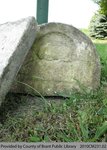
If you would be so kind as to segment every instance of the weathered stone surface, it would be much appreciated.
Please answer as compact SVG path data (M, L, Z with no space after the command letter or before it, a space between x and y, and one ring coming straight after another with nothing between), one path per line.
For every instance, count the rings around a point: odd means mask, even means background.
M27 17L29 18L22 19L18 21L10 23L11 22L0 25L0 105L8 92L11 86L13 80L20 68L25 58L35 39L36 35L36 31L37 25L35 20L34 17Z
M29 85L26 85L19 83L16 87L15 91L20 92L27 92L31 94L40 92L43 96L55 96L65 94L69 97L72 92L72 90L81 90L81 87L86 87L86 90L93 90L99 87L100 83L100 68L101 70L99 57L93 44L89 38L84 34L77 29L72 26L67 25L58 23L47 23L49 24L41 25L40 27L40 31L36 41L35 42L32 48L27 56L22 68L21 69L17 77L17 80ZM30 85L31 87L27 86ZM30 88L33 87L34 89Z

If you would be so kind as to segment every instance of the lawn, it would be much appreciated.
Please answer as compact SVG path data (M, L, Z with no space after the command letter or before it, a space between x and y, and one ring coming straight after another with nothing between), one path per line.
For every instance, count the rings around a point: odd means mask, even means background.
M96 47L98 53L100 57L101 65L102 63L102 69L101 74L102 72L101 77L101 81L105 81L106 83L107 79L107 40L93 40L94 43Z
M93 40L99 54L101 61L102 68L101 75L101 87L97 91L88 93L85 91L81 94L77 92L73 93L70 98L58 98L56 102L50 98L51 99L37 97L33 98L28 95L20 96L22 95L7 95L6 102L2 105L1 112L0 137L0 141L11 142L16 142L14 141L23 142L55 142L53 141L62 142L107 142L107 93L106 89L107 83L107 41L99 40ZM39 103L36 103L38 99ZM40 101L41 103L39 107Z

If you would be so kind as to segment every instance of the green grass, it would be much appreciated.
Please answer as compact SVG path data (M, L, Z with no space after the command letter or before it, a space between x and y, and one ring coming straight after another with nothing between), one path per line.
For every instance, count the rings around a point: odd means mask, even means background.
M101 65L102 68L101 75L101 81L106 82L107 80L107 43L101 43L95 42L95 45L97 49L97 51L100 57L102 67Z
M95 45L98 53L100 57L101 63L101 68L102 66L101 70L102 68L101 75L101 80L102 82L106 82L107 80L107 40L102 40L91 38L91 39ZM81 31L87 35L88 36L89 36L89 32L88 29L81 29Z
M17 141L36 142L49 142L53 141L62 142L85 141L83 142L102 141L106 141L107 121L106 123L107 117L107 98L102 89L97 90L99 91L88 93L82 94L78 93L74 93L70 98L65 100L58 105L54 102L48 102L48 106L44 107L42 111L39 110L31 109L27 115L26 113L23 115L19 114L19 113L15 115L7 114L7 118L4 123L5 124L1 124L0 135L0 141L13 142ZM23 98L20 102L21 103L23 102ZM25 104L25 99L24 102Z
M0 141L11 142L19 141L20 142L50 142L54 141L61 142L77 142L75 141L82 142L107 142L107 94L106 90L107 80L107 41L100 40L93 40L99 54L101 61L102 68L101 75L101 87L96 91L87 93L85 90L83 94L77 92L73 93L70 98L66 98L59 103L52 101L43 103L43 107L42 110L36 109L36 102L31 105L33 107L27 107L26 100L29 96L22 97L18 96L12 99L11 95L11 102L7 97L7 100L3 106L1 110L3 118L2 117L3 122L0 125ZM23 108L23 113L22 113L19 108ZM26 112L24 109L26 107Z
M84 33L89 36L89 32L88 29L84 28L86 29L82 28L80 30Z

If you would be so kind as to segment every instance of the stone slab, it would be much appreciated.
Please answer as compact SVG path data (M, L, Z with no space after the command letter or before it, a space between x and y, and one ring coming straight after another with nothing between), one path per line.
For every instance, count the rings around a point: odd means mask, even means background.
M88 92L93 91L99 88L100 86L101 65L99 56L94 45L89 37L88 37L83 33L79 30L72 26L67 24L57 23L46 23L48 24L44 24L40 25L40 29L37 37L22 66L18 74L16 79L21 82L15 82L14 89L15 93L28 93L33 95L35 94L45 96L63 96L70 97L74 91L84 92L84 90Z
M34 41L36 37L37 28L37 24L34 17L28 17L26 18L25 18L15 22L10 22L3 24L0 25L0 106L3 101L11 86L13 81L19 70L26 56Z

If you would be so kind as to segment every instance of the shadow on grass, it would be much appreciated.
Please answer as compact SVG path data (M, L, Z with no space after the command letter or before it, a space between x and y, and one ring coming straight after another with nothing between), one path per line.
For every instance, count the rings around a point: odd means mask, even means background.
M16 94L11 93L7 94L7 95L3 103L1 104L0 109L0 122L3 123L6 119L8 114L10 114L18 109L19 105L21 105L22 101L21 96L21 94Z
M52 102L56 102L56 100L58 104L63 103L66 98L60 96L56 97L44 97L44 99L43 99L39 96L34 96L27 94L22 94L8 93L5 99L0 108L0 123L4 123L8 117L8 116L12 116L13 114L13 116L18 115L23 116L26 112L26 115L29 114L29 111L38 110L40 111L42 109L46 108L46 107L50 101Z

